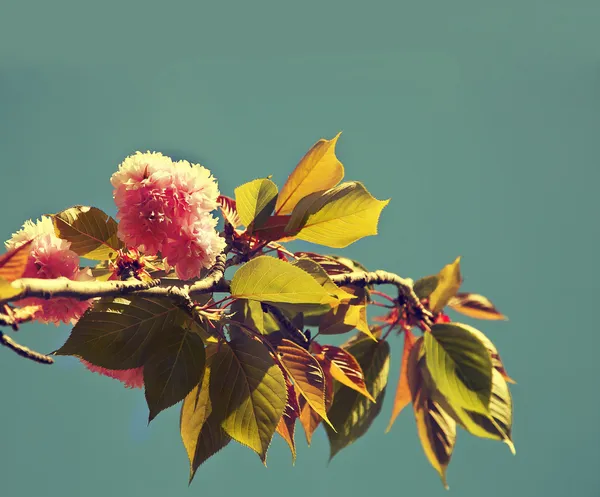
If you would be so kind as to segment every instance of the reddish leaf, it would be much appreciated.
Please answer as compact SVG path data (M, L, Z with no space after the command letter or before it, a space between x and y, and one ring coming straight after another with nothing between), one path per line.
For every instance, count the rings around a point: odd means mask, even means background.
M506 320L507 318L498 311L490 300L481 295L472 293L458 293L449 301L448 306L454 310L467 316L478 319L491 320Z
M224 196L220 196L217 198L217 202L222 213L225 219L235 228L236 228L242 224L237 211L236 201L230 197Z
M405 335L400 376L394 401L392 413L386 432L389 432L397 417L404 408L412 401L407 372L408 372L408 360L412 349L417 338L407 329L404 334Z
M359 363L350 353L345 350L334 346L326 345L321 347L326 359L330 361L330 368L331 376L336 380L363 395L373 402L376 401L368 391L365 384L363 371Z
M307 443L310 446L312 439L314 433L320 424L322 420L321 416L313 409L310 406L303 397L299 397L298 401L300 409L300 415L299 420L304 429ZM327 412L333 403L334 393L334 388L332 376L329 370L328 361L320 361L325 377L325 407Z
M283 339L277 349L278 355L285 369L291 377L299 394L304 397L312 409L328 423L329 423L326 412L325 397L325 376L322 368L318 361L307 351L290 340Z
M252 236L263 241L284 241L294 238L290 234L286 232L285 228L290 218L290 215L273 215L264 222L261 227L253 231Z
M14 281L22 277L26 268L33 240L31 240L0 256L0 278L8 282Z
M333 275L346 273L354 271L352 270L354 269L350 267L333 257L310 252L295 252L294 255L298 258L309 258L314 261L318 263L329 275Z
M295 464L296 456L296 452L294 436L295 427L295 423L300 414L300 408L298 404L298 399L293 385L286 375L286 384L288 392L288 400L283 414L276 429L277 433L286 441L292 454L292 460Z

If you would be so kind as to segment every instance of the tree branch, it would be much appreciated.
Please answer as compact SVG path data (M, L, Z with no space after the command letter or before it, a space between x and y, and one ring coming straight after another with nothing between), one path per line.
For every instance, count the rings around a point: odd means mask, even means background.
M396 286L399 294L398 299L399 303L404 303L411 306L420 313L423 320L428 326L432 323L433 316L431 312L425 308L415 293L413 287L413 280L401 277L393 273L381 270L370 272L364 272L360 271L341 274L331 276L332 281L339 286L352 285L362 287L371 285L388 284Z

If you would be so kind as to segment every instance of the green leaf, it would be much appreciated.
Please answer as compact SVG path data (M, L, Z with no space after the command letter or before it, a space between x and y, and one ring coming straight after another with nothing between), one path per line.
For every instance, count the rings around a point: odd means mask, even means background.
M221 428L221 424L224 420L224 411L213 411L211 396L222 394L211 389L211 383L213 359L219 347L215 344L209 344L206 348L206 367L201 384L194 387L185 398L182 406L180 420L180 432L190 463L190 483L193 478L199 466L205 461L228 444L231 439Z
M462 280L460 272L460 256L453 263L444 267L437 276L437 285L435 289L431 294L429 298L429 306L432 312L436 313L441 311L457 293L460 287Z
M325 403L325 376L320 364L310 353L301 347L287 339L283 339L277 349L277 353L285 369L293 380L295 387L299 394L303 396L312 409L324 420L330 424L327 414L327 409Z
M242 222L247 228L251 226L256 227L260 227L273 211L277 197L278 191L277 186L269 179L257 179L242 185L235 189L236 205L239 216Z
M173 327L165 333L155 335L146 352L147 358L144 362L144 376L145 394L149 410L149 422L161 411L184 399L189 392L201 381L205 366L205 347L197 328L199 327L192 317L183 313L179 313Z
M287 232L294 235L299 239L335 248L343 248L364 237L377 234L377 225L381 211L388 204L389 200L381 201L374 198L360 182L347 182L329 190L312 194L300 201L294 210L286 227Z
M263 311L261 302L243 299L238 299L230 306L230 312L233 313L232 321L237 321L255 330L264 335L267 335L280 329L280 326L271 314Z
M260 342L240 334L228 344L223 342L213 361L211 376L211 392L215 392L211 397L213 412L224 413L222 427L230 437L258 453L264 463L269 445L286 405L287 399L287 391L283 374L270 355L266 347Z
M438 284L438 275L431 275L420 279L415 282L413 288L417 296L421 299L429 298L431 294L436 288Z
M173 332L178 325L180 314L185 312L174 304L172 300L164 298L149 298L137 296L129 297L103 298L96 302L93 307L84 314L73 328L67 342L54 354L78 356L95 365L109 369L129 369L143 366L146 347L156 335Z
M285 183L278 197L276 207L276 214L281 215L291 213L300 200L312 193L332 188L340 182L344 175L344 168L335 155L335 146L341 133L337 134L332 140L320 139L307 153L300 161Z
M355 342L346 349L357 360L364 374L366 387L377 402L374 403L355 390L341 386L336 390L332 405L328 412L331 421L337 432L333 431L329 426L324 426L331 445L330 460L341 450L350 445L366 433L374 420L380 412L385 395L389 369L389 345L387 341L375 342L365 337Z
M117 235L117 224L115 220L98 208L77 205L52 216L54 224L56 236L71 243L70 249L82 257L97 260L103 260L112 259L116 256L116 252L124 247Z
M423 340L421 336L414 344L409 354L407 368L407 377L411 395L417 430L423 449L428 460L441 477L443 485L447 490L446 471L452 455L456 439L456 422L433 397L434 387L432 383L428 378L424 354Z
M490 353L482 342L471 333L466 325L454 323L434 324L431 328L431 332L424 334L425 355L427 367L438 390L448 401L450 405L467 409L484 414L488 414L492 385L492 363Z
M231 283L231 295L234 297L270 303L311 304L334 304L339 301L328 294L318 282L303 270L283 261L267 256L260 256L241 266L235 274Z

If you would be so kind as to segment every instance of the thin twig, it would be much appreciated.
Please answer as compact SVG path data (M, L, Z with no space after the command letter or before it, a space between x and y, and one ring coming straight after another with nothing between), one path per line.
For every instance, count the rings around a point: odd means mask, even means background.
M0 344L12 350L19 355L30 360L43 364L53 364L54 360L48 356L32 350L27 347L20 345L7 335L0 331Z

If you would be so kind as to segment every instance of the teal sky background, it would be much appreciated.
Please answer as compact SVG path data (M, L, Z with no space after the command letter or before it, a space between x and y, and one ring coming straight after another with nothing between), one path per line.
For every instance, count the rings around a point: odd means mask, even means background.
M376 197L393 199L382 215L379 236L365 239L340 252L368 265L416 278L435 272L461 254L465 289L486 294L511 321L474 323L497 344L509 372L519 383L514 386L516 458L502 443L479 440L461 431L448 475L452 494L462 497L600 495L600 404L597 357L600 340L595 314L598 300L598 213L600 94L600 2L579 0L328 1L98 2L4 0L0 6L0 234L5 240L27 220L77 204L90 204L115 214L109 178L123 158L137 150L154 150L204 164L214 172L225 195L242 182L272 174L280 186L303 154L317 139L343 132L337 149L348 179L362 180ZM420 448L411 411L402 412L391 433L384 435L399 371L401 340L393 340L390 387L382 413L367 435L327 464L329 447L322 428L308 449L300 431L296 467L284 443L277 438L270 449L267 470L250 450L233 444L201 467L191 488L187 487L188 463L178 433L178 407L161 414L148 428L143 392L124 389L120 383L87 372L74 360L59 358L51 368L31 363L0 349L0 494L7 497L132 497L175 497L193 495L301 496L446 495ZM25 325L17 336L20 342L43 351L53 350L68 337L69 327Z

